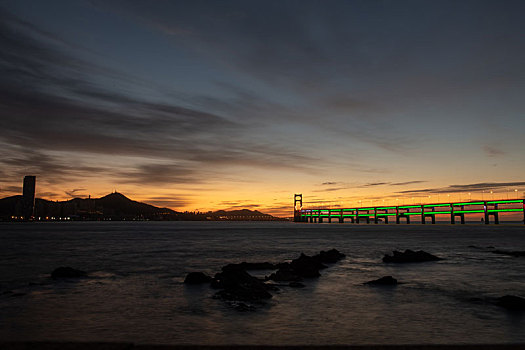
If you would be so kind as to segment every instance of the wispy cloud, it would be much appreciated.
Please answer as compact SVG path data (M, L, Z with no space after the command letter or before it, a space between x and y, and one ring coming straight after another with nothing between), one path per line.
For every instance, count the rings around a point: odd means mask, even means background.
M4 11L0 11L0 43L3 49L0 53L0 69L3 75L0 81L1 129L0 141L11 146L12 152L2 152L0 165L25 172L29 171L39 174L52 174L64 179L82 174L93 176L102 174L122 179L123 183L198 183L206 179L212 165L217 167L233 165L249 167L267 167L299 169L310 159L288 147L273 143L262 144L253 138L244 136L251 125L233 121L231 116L216 114L194 107L147 100L124 91L110 90L95 81L102 75L125 85L134 78L120 72L109 71L94 64L66 53L62 41L35 39L36 35L43 36L34 26L20 25L16 18ZM126 169L89 164L84 155L102 154L106 157L137 157L146 159ZM65 161L54 154L66 150L77 155Z
M483 148L487 156L492 157L499 157L504 155L507 153L502 150L498 148L493 146L485 145Z
M389 183L389 185L394 186L400 186L416 184L423 183L427 182L428 181L420 180L415 180L411 181L401 182L393 183Z
M430 188L411 190L406 190L397 192L397 193L404 194L432 193L454 193L463 192L486 191L509 188L514 189L517 187L525 186L525 181L521 182L499 182L479 183L459 185L452 185L444 187L434 188Z

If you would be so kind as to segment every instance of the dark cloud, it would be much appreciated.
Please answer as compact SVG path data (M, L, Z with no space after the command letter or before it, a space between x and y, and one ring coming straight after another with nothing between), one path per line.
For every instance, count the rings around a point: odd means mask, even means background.
M11 178L21 178L25 175L29 174L33 174L38 176L43 175L49 175L52 180L57 182L75 177L88 177L108 171L108 169L103 167L82 165L78 163L72 164L71 160L63 157L53 157L36 150L24 149L16 151L9 147L0 161L0 165L5 166Z
M152 205L162 207L174 208L178 208L185 207L191 204L191 201L186 198L182 198L175 196L173 197L149 197L141 201L143 202Z
M377 182L373 183L369 183L359 186L360 187L372 187L386 185L391 183L388 182Z
M417 180L412 180L414 181L398 182L394 182L396 183L390 182L379 182L369 183L358 186L356 187L363 188L379 186L383 186L387 185L392 186L400 186L414 184L423 183L427 181Z
M80 198L87 197L87 195L79 193L87 190L83 188L79 188L77 189L73 189L68 191L64 191L64 193L68 196L72 198Z
M203 170L204 164L253 166L262 167L302 168L300 160L310 159L287 147L267 143L261 144L246 135L247 128L229 117L186 106L146 100L140 97L117 90L109 90L95 82L96 78L112 79L118 83L133 81L132 77L117 72L105 70L89 62L65 53L64 43L44 35L33 26L25 24L4 11L0 11L0 73L0 115L1 141L17 148L16 152L3 154L0 164L20 169L19 173L30 171L40 174L68 175L77 176L82 173L91 175L104 173L122 177L122 181L138 183L182 183L205 181ZM78 156L64 161L54 155L59 150L73 153L152 158L160 162L141 162L133 169L113 170L109 168L82 165Z
M393 183L389 183L389 185L394 186L402 186L406 185L422 183L426 182L428 181L418 180L415 180L411 181L401 182Z
M338 183L336 182L324 182L320 185L326 186L324 185L334 185Z
M176 164L142 164L131 170L117 172L115 177L121 179L122 183L131 183L147 185L162 185L169 186L173 184L190 183L196 183L204 182L206 179L197 175L194 168Z
M488 157L497 157L505 155L507 153L502 150L493 146L489 146L487 145L483 147L484 150Z
M324 188L316 190L311 191L313 192L332 192L341 190L348 189L348 187L330 187L328 188Z
M0 185L0 189L1 193L13 193L22 194L22 186L6 185Z
M396 193L403 194L433 193L453 193L464 192L487 191L500 189L513 188L525 186L525 182L490 182L488 183L480 183L461 185L451 185L446 187L436 188L430 188L414 190L410 190L400 191Z

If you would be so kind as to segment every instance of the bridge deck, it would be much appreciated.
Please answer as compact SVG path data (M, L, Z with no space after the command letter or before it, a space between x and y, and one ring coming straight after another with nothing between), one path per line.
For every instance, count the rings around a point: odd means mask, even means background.
M482 219L485 224L489 224L492 216L495 224L499 224L499 213L513 213L518 212L523 213L523 221L525 224L525 200L521 199L515 200L502 200L480 201L456 202L413 205L389 206L360 207L350 208L322 208L296 209L294 217L296 222L315 222L320 223L327 219L329 223L335 218L342 224L348 217L352 223L358 223L364 220L369 223L373 220L374 224L380 221L388 222L389 217L395 218L397 225L403 220L410 224L410 218L414 216L420 216L422 225L426 223L428 217L434 225L436 223L436 216L448 215L452 224L456 223L456 218L459 218L460 223L465 224L465 214L483 214Z

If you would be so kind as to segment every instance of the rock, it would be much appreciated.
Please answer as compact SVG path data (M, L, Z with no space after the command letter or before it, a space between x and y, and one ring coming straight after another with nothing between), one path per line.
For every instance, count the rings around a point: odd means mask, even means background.
M322 263L326 263L330 264L335 263L341 260L346 257L346 255L341 253L337 250L336 249L332 249L327 251L322 251L318 254L313 257L317 259Z
M259 301L272 298L272 296L268 291L276 288L277 287L267 285L257 278L252 276L240 268L227 267L220 273L216 274L214 279L212 282L212 287L224 289L215 294L215 297L225 300L236 301Z
M327 251L322 251L318 254L313 256L308 256L302 253L299 257L293 260L289 263L281 263L276 265L278 269L275 273L271 274L267 279L280 282L281 281L299 281L303 278L312 278L320 276L319 270L328 267L322 263L335 263L346 256L335 249Z
M363 284L374 285L397 285L397 279L396 279L391 276L384 276L384 277L374 280L366 282Z
M301 253L300 257L291 261L290 265L291 269L299 276L305 278L319 277L320 275L319 270L327 267L322 264L319 260L313 257L308 256L302 253Z
M492 253L498 254L507 255L515 257L525 257L525 251L515 251L497 250L493 250Z
M237 267L244 270L274 270L278 268L277 265L267 262L259 262L253 263L243 262L239 264L229 264L224 267L226 267L230 266L234 268Z
M277 265L267 262L258 263L254 263L242 262L243 263L235 264L229 264L222 267L222 271L229 270L245 270L243 271L250 270L274 270L278 268Z
M213 280L212 279L211 277L201 272L192 272L188 273L184 281L185 284L198 284L209 283Z
M50 274L53 279L66 278L73 278L86 277L87 273L84 271L79 270L69 267L60 267L56 269Z
M335 263L346 256L335 249L327 251L322 251L313 257L302 254L297 258L288 263L288 262L273 264L267 262L257 263L252 263L244 262L237 264L229 264L222 267L221 272L216 274L211 280L211 288L221 289L212 297L225 301L240 311L251 311L254 307L244 303L253 304L264 304L266 300L273 297L268 291L279 290L275 285L263 283L267 280L292 282L287 285L293 288L303 288L304 284L298 282L304 278L316 277L320 276L319 270L327 267L322 263ZM274 270L278 269L268 277L262 280L250 275L246 270Z
M303 288L306 286L303 283L294 281L289 283L289 287L296 288Z
M241 303L236 303L233 305L234 309L241 312L256 311L256 307L252 305L250 305L240 302Z
M283 264L279 265L281 266L276 272L271 274L267 279L272 280L277 282L288 281L300 281L303 279L291 268L290 264Z
M525 309L525 298L522 298L517 296L509 295L504 295L506 296L501 297L496 300L495 304L499 306L507 309L513 311L524 311Z
M416 252L408 249L404 251L406 252L393 251L393 256L385 255L382 260L387 263L406 263L421 262L443 260L438 257L426 252L421 250Z

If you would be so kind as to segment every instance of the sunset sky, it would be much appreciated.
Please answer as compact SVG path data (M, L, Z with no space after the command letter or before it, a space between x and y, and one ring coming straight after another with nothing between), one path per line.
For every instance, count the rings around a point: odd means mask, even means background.
M401 202L442 201L449 199L522 197L525 190L525 1L245 1L29 1L0 1L0 198L21 193L23 175L37 175L37 197L55 200L104 195L116 190L133 199L178 210L250 208L290 217L295 193L302 193L307 205L348 205Z

